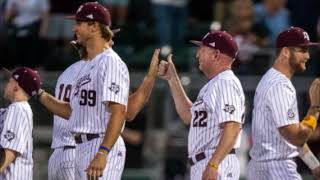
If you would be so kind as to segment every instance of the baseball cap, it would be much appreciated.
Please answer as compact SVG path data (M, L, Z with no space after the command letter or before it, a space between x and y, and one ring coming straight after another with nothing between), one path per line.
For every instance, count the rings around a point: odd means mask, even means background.
M78 21L94 21L98 22L107 26L111 26L111 16L109 10L102 5L97 2L88 2L81 5L80 6L76 12L76 14L72 16L66 16L67 19L72 19ZM119 32L120 30L118 27L117 29L113 29L111 30L114 34Z
M107 8L97 2L89 2L82 4L77 10L75 15L71 16L66 16L66 18L71 19L73 19L79 21L94 21L98 22L107 26L111 26L111 18L110 13Z
M278 36L276 42L276 46L277 48L288 47L308 46L314 46L319 45L319 43L311 42L308 34L304 29L297 27L291 27L281 32Z
M201 41L191 40L190 42L199 46L206 46L212 48L217 49L222 53L227 55L232 58L235 58L237 54L238 50L237 44L236 43L234 39L231 35L224 31L215 31L213 32L209 32L203 37Z
M6 72L10 74L12 78L16 80L21 88L30 96L32 97L38 94L38 92L42 83L41 82L40 77L37 72L27 67L21 67L16 69L12 72L11 72L5 68L3 68Z

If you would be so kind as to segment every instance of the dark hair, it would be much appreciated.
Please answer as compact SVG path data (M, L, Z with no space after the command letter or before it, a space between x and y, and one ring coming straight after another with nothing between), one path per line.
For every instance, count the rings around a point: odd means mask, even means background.
M98 23L102 38L103 38L107 41L110 41L114 36L114 34L110 28L110 27L100 23ZM97 22L92 21L87 23L90 25L92 25L96 23Z

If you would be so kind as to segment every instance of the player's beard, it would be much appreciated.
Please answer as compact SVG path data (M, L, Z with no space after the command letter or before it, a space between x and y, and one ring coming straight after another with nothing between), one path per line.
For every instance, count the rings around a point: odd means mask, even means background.
M306 69L306 63L302 62L302 60L300 60L296 57L294 53L290 51L289 63L291 68L294 72L296 72L300 73L305 71Z

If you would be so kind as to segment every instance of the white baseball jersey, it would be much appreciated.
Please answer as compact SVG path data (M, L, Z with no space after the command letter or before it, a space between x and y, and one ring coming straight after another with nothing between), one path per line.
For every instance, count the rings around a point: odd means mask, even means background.
M19 155L8 167L4 172L0 173L0 180L20 180L22 179L27 180L32 180L33 175L32 171L33 167L33 161L32 157L33 143L32 133L33 125L33 116L31 108L27 101L13 102L8 108L0 110L0 142L1 148L5 149L9 149L19 153Z
M48 180L74 180L75 178L74 173L75 175L75 149L69 148L65 149L64 146L76 146L74 141L74 137L70 131L69 121L60 117L55 115L54 118L53 131L53 135L51 148L55 149L50 158L48 164ZM82 70L82 66L84 65L85 61L81 60L69 66L59 77L57 81L55 92L55 97L61 100L66 102L70 102L70 98L72 89L75 79L80 71Z
M82 60L79 61L69 66L58 78L55 90L55 97L60 100L67 102L70 102L70 98L72 89L72 85L74 84L75 80L78 76L79 73L82 69L82 67L86 62ZM53 134L52 143L51 148L55 149L56 148L66 146L75 146L74 138L70 131L69 127L69 121L58 116L54 115Z
M277 160L292 158L298 156L297 147L291 144L282 137L278 129L281 127L293 124L299 123L299 117L297 103L296 92L290 80L283 74L273 68L271 68L262 78L259 83L255 92L252 125L252 135L253 145L250 154L251 158L256 161Z
M72 114L70 118L70 121L73 133L78 134L100 134L103 136L106 132L107 127L111 114L106 106L106 102L115 102L127 106L128 100L130 79L129 78L129 73L126 65L116 53L110 47L90 61L86 62L78 77L72 90L71 100ZM77 144L76 151L76 179L82 180L86 180L86 172L85 172L98 150L103 138L102 136L89 141ZM108 162L106 167L104 170L102 179L115 180L120 179L124 167L125 153L125 146L120 135L116 143L115 143L108 156Z
M218 145L223 129L221 128L221 124L229 121L234 121L242 124L244 122L245 102L245 96L240 81L231 70L227 70L220 73L209 81L201 90L191 109L192 117L189 133L188 142L188 148L189 158L194 158L194 156L202 152L205 152L207 161L210 159L212 154ZM227 169L219 169L220 178L225 175L227 176L230 172L233 178L239 177L240 169L236 169L233 163L226 165L229 161L225 160L219 165ZM233 148L238 148L240 144L240 138L241 134L240 133ZM195 176L192 172L196 172L191 169L191 173L191 177L196 177L201 179L201 176ZM200 172L204 171L206 166L202 166ZM197 168L197 162L192 168Z
M255 93L252 126L252 135L253 145L250 152L251 160L249 164L248 173L249 178L262 180L267 179L302 179L296 170L296 166L292 159L297 156L298 156L297 147L291 144L282 137L279 131L279 128L289 125L299 123L299 119L296 94L295 89L291 82L286 76L272 67L262 78L259 83Z
M110 101L118 103L127 106L128 100L130 79L129 78L129 73L126 65L116 53L110 48L109 48L90 61L86 62L77 79L71 97L71 101L72 113L70 119L71 126L74 133L100 133L104 134L111 114L104 104Z

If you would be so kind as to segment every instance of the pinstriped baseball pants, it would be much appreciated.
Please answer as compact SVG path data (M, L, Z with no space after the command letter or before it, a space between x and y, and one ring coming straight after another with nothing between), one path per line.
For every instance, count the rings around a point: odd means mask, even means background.
M126 152L125 145L122 138L120 137L119 137L109 154L108 153L106 168L104 169L103 176L98 180L120 180L122 175L123 169L124 169L125 159ZM76 166L75 179L78 180L87 180L87 176L85 171L88 167L90 163L95 156L103 139L103 137L99 137L94 139L90 141L84 142L80 144L77 144L76 149Z
M75 161L74 163L75 157L75 149L66 149L64 150L62 146L61 148L54 149L54 151L50 157L48 165L48 179L51 180L75 180Z
M290 159L286 160L275 160L271 161L259 162L252 160L251 159L247 167L248 171L248 180L298 180L302 180L301 176L299 175L297 171L297 166L296 164L293 160Z
M218 170L219 175L218 176L218 180L239 180L240 176L240 166L239 161L235 154L230 154L225 157L225 158L220 164ZM192 166L191 165L190 179L193 180L202 180L202 175L211 157L212 153L211 153L210 157L207 152L206 155L207 158L196 163Z

